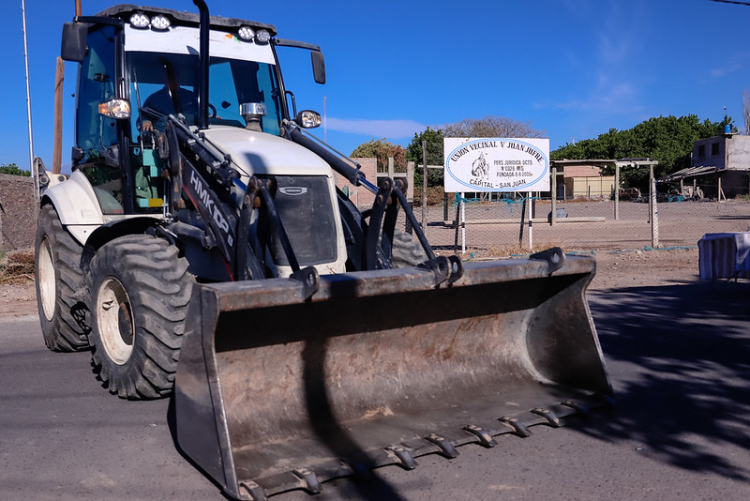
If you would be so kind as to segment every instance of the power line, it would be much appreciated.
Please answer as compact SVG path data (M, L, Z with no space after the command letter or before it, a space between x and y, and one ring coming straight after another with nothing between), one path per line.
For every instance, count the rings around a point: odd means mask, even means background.
M739 5L750 6L750 3L733 0L709 0L715 2Z

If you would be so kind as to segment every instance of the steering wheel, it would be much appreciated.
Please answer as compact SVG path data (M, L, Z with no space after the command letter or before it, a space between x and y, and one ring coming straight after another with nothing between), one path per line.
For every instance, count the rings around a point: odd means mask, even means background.
M215 106L210 103L209 102L208 107L210 112L209 114L209 118L214 119L217 117L217 111L215 107Z

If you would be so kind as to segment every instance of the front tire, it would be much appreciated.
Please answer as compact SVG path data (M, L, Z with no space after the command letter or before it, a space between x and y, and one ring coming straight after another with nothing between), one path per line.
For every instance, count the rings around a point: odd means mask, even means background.
M100 248L92 260L87 280L91 296L92 330L90 335L95 369L110 392L127 399L154 399L170 394L173 388L188 306L195 279L189 274L187 260L178 256L178 249L162 239L147 235L129 235L115 239Z
M84 280L80 265L82 247L63 227L53 205L46 205L41 208L38 218L35 246L35 281L38 309L41 327L46 346L52 351L67 352L81 351L88 348L88 336L89 330L86 305L82 299Z

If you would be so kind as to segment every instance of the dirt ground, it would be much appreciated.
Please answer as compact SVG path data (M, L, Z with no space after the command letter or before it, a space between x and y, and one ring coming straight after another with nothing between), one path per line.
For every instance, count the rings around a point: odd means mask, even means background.
M35 292L35 288L33 282L22 284L0 284L0 318L16 317L20 317L37 314L37 305Z
M631 287L655 286L696 281L698 277L698 248L687 249L640 251L625 251L619 252L599 251L592 255L597 260L597 272L590 289L597 290ZM0 318L19 317L38 314L34 283L32 282L21 284L0 284Z

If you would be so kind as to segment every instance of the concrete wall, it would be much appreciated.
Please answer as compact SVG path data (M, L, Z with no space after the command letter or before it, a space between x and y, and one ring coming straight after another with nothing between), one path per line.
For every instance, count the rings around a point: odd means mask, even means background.
M726 135L714 137L697 141L694 142L693 157L693 166L705 166L716 167L720 170L727 168L731 169L746 170L750 170L750 136L733 134L726 134Z
M742 170L750 170L750 136L740 135L733 135L727 140L726 159L726 166L731 169L732 168Z
M615 183L614 176L587 176L585 177L566 177L565 181L566 197L577 197L608 198L611 196Z
M12 175L0 174L0 204L2 208L0 212L0 249L6 252L23 249L32 249L34 245L37 209L34 198L34 187L32 178Z
M565 177L590 177L601 176L601 168L596 166L587 166L579 165L577 166L564 166L563 171Z

